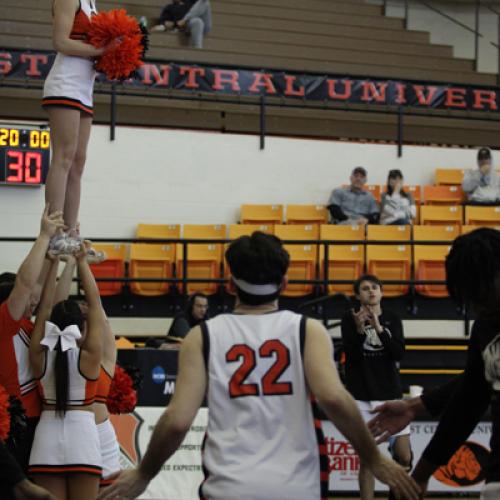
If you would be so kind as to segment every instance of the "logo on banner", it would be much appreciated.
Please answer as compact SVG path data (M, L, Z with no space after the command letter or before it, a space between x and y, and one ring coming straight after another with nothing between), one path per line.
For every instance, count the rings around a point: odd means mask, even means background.
M133 467L138 464L141 458L138 439L140 429L144 421L135 411L129 414L110 415L110 419L116 433L120 448L121 456L121 462L125 462L125 468Z
M485 471L490 453L488 449L477 443L467 441L454 455L450 460L447 465L439 468L434 474L434 478L444 484L454 487L462 487L475 485L485 480Z
M360 459L353 447L348 441L336 439L333 437L326 437L325 439L329 464L329 472L339 472L347 474L358 473L360 464Z
M151 374L152 380L155 384L162 384L165 382L166 378L166 374L164 369L160 366L156 366L151 370Z

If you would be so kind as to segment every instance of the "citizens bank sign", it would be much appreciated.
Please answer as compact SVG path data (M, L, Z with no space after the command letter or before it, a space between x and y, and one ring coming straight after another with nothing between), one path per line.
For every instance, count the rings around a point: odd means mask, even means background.
M357 77L345 75L306 73L269 69L190 64L156 60L147 60L134 78L120 83L125 87L165 89L239 96L263 96L329 103L382 105L389 106L405 106L423 109L437 109L485 112L498 112L500 105L500 89L496 87L487 87L438 82ZM51 67L55 56L53 52L0 48L0 79L44 80ZM105 77L99 74L97 82L106 83Z

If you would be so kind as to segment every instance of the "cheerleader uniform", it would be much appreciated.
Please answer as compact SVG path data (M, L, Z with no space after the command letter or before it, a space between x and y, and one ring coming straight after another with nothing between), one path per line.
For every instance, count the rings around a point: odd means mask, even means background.
M68 409L64 416L58 416L54 410L43 410L36 430L29 462L29 474L50 474L59 475L79 473L101 476L102 470L102 464L98 433L94 413L90 411ZM83 376L80 369L80 348L67 350L69 383L67 407L91 405L95 399L98 379L92 380ZM47 405L54 405L56 401L56 389L55 366L56 351L47 351L44 372L38 383L43 403Z
M104 422L97 424L97 428L99 437L102 462L102 475L100 485L102 487L111 484L114 481L109 479L110 476L121 470L120 459L120 450L115 431L115 430L108 417ZM101 366L96 395L95 400L96 403L106 404L107 399L112 381L112 377L107 373L105 369Z
M70 56L58 52L52 67L45 81L43 93L42 105L44 108L51 107L66 107L78 110L87 115L93 116L93 88L96 74L93 62L90 58ZM90 19L93 14L97 13L94 0L80 0L80 5L75 17L70 37L71 39L86 42L90 23Z

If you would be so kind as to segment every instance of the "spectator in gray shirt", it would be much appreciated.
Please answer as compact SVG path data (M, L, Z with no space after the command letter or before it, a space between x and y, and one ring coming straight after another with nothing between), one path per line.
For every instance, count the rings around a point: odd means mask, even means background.
M374 224L378 223L379 215L379 209L376 200L370 192L363 190L365 184L367 179L367 173L365 168L358 166L352 172L350 178L350 186L346 187L337 188L332 191L328 204L333 224L354 225L359 225Z
M415 202L411 194L404 191L403 186L403 174L399 169L389 171L387 183L387 192L382 195L380 215L380 224L389 225L407 225L411 224L416 215L416 207Z
M478 169L466 171L462 183L462 187L469 201L477 203L491 203L500 202L500 178L493 168L491 150L483 146L478 152L477 160L478 164Z

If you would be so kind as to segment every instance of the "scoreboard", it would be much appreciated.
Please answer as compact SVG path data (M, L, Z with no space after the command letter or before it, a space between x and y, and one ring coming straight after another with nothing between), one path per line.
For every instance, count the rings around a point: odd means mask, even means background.
M10 125L0 125L0 185L33 186L40 186L45 183L50 161L50 131L46 126Z

